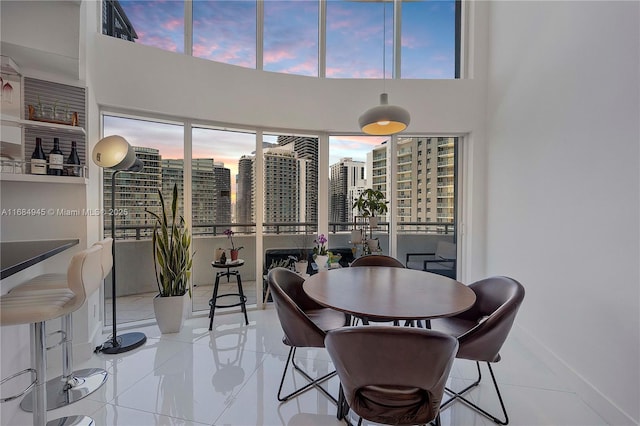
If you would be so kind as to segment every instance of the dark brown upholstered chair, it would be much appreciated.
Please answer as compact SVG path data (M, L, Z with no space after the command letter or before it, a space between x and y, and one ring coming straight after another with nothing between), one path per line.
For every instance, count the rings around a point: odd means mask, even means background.
M282 402L291 399L314 386L337 404L337 400L319 385L335 375L335 370L315 380L311 377L295 363L295 353L297 347L313 347L324 348L324 341L327 330L338 328L348 324L349 318L343 313L322 306L307 296L302 287L304 279L293 271L279 267L269 271L267 278L273 300L280 323L284 333L283 343L291 347L288 356L283 373L278 393L278 400ZM295 370L305 377L309 383L285 396L281 396L282 389L289 364L291 362Z
M443 408L456 399L460 399L480 413L496 423L504 425L508 424L509 420L492 368L490 364L500 360L499 352L510 331L525 294L524 287L517 281L507 277L497 276L484 279L469 285L476 294L476 302L470 309L454 317L431 320L433 329L445 332L458 338L459 348L456 358L476 361L478 374L477 380L460 392L456 392L446 389L454 395L443 404ZM504 420L499 419L469 401L462 396L480 383L481 379L480 362L486 362L504 415Z
M374 254L365 255L358 258L351 263L351 267L376 266L381 266L403 268L405 267L400 261L390 256ZM388 319L369 319L365 317L360 317L364 324L368 324L369 321L376 322L389 322L393 321L394 325L399 325L399 321ZM353 325L356 325L358 319L354 319Z
M439 411L447 380L458 346L456 339L452 336L436 331L413 328L380 326L348 327L328 332L325 343L341 382L341 400L343 394L349 407L360 416L359 426L363 418L378 423L397 425L425 424L435 420L436 426L440 424ZM338 414L344 418L349 413L346 406Z
M374 254L362 256L356 259L351 263L351 267L366 266L382 266L404 268L405 266L398 260L390 256Z

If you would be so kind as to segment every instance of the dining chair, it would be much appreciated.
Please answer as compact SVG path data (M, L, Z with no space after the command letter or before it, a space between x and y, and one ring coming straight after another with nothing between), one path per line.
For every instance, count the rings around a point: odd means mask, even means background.
M358 425L365 419L373 422L396 425L426 424L435 420L435 425L440 426L439 410L447 379L459 345L455 337L437 331L414 328L379 326L364 327L347 327L329 331L325 340L325 344L341 382L340 393L339 416L348 422L348 410L352 409L360 417Z
M356 259L351 263L351 267L380 266L403 268L406 268L400 261L390 256L378 254L371 254L362 256ZM399 320L385 319L372 319L361 317L363 324L368 324L368 322L393 322L394 325L399 326ZM356 325L358 319L354 317L354 323L351 325Z
M295 362L296 349L300 347L309 347L324 348L326 331L348 325L350 318L345 314L332 309L323 307L306 295L302 286L304 278L289 269L279 267L270 270L267 276L268 283L279 321L284 332L283 343L290 347L280 384L277 397L280 402L287 401L310 389L315 387L330 399L337 404L337 399L319 385L337 374L334 370L320 377L314 379ZM295 371L301 374L309 383L297 389L285 396L281 395L289 363L293 365Z
M383 266L403 268L405 267L401 262L393 257L385 255L377 254L369 254L357 258L351 263L351 267L368 266Z
M443 403L441 408L444 408L457 399L459 399L478 412L498 424L504 425L508 424L509 420L507 413L491 364L501 360L499 352L509 334L516 316L525 294L524 287L517 281L511 278L502 276L495 276L478 281L468 285L476 293L476 301L470 309L453 317L431 320L432 329L441 331L457 337L459 344L458 352L455 358L471 360L476 362L478 376L474 382L460 391L446 390L454 396ZM462 396L480 384L481 378L480 362L486 362L490 374L505 418L501 420Z

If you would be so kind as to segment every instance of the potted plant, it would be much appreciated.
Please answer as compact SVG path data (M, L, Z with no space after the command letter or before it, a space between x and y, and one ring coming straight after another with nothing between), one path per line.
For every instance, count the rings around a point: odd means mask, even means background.
M236 248L233 241L233 237L234 233L231 229L228 229L224 231L224 235L226 235L230 241L231 242L230 257L231 261L235 261L237 260L239 255L239 251L243 248L245 247L241 246L237 248Z
M368 217L371 227L376 227L378 224L378 218L376 214L380 215L385 214L388 210L388 201L385 200L385 196L381 191L368 188L360 194L359 198L353 204L352 208L357 208L360 213L365 217Z
M297 273L302 274L306 274L308 267L308 252L309 248L310 236L306 232L301 235L298 241L298 254L295 261L295 269Z
M154 309L158 325L162 333L174 333L181 330L183 319L184 306L187 300L186 295L192 296L189 281L192 267L191 238L183 217L177 214L178 195L177 184L173 188L170 217L167 213L162 192L158 190L163 213L160 215L145 209L145 211L155 217L152 240L155 274L159 293L154 299Z
M327 265L329 257L328 252L326 245L328 241L324 234L319 234L317 238L314 242L315 245L313 249L314 259L316 263L320 269L327 269Z

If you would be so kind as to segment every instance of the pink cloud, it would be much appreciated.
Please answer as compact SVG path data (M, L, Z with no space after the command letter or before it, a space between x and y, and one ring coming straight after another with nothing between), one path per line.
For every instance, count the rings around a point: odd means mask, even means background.
M183 28L184 20L182 19L172 19L163 23L162 22L162 27L166 29L167 30L172 31Z
M295 59L296 55L292 54L291 50L280 50L276 51L264 51L264 63L267 64L277 63L281 61L291 59Z

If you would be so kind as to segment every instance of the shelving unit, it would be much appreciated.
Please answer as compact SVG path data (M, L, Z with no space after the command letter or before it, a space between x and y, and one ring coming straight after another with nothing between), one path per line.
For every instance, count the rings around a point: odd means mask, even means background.
M20 181L27 182L87 184L87 154L85 125L86 121L86 87L58 83L21 76L20 81L21 90L20 97L20 117L29 117L28 106L41 104L51 109L54 104L68 111L76 112L78 117L78 126L18 118L13 115L0 114L0 119L3 133L12 138L3 137L2 146L2 154L11 159L3 158L4 163L0 170L0 178L4 181ZM35 146L36 137L42 138L45 155L49 152L53 145L53 139L58 137L65 159L70 154L72 141L76 142L79 157L83 176L63 176L35 175L29 174L30 168L30 158Z

